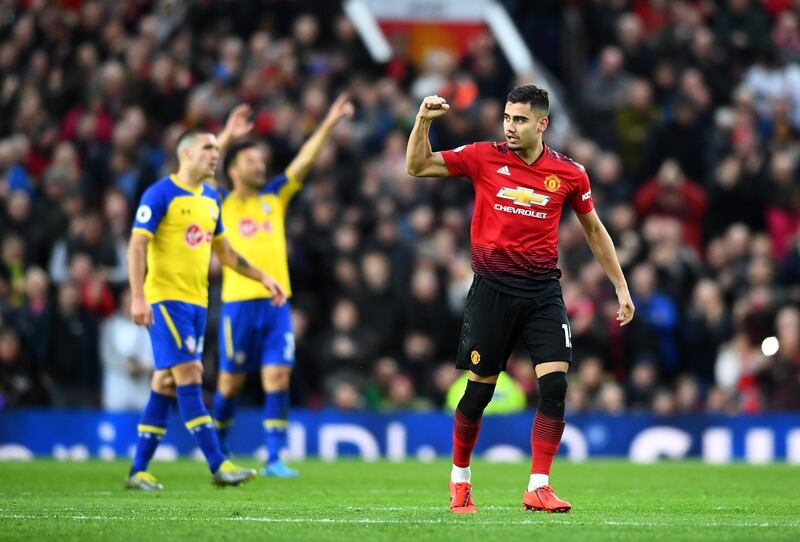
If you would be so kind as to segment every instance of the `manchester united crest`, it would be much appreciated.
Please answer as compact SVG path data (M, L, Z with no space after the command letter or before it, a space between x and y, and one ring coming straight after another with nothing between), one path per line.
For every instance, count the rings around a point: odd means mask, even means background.
M477 365L480 361L481 356L477 350L472 350L471 353L471 361L473 365Z
M544 185L547 190L551 192L557 192L561 185L561 181L559 177L555 175L548 175L544 180Z

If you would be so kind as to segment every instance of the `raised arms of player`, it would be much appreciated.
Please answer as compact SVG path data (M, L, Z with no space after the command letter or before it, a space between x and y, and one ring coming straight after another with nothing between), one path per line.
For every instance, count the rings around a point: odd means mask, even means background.
M438 96L427 96L422 102L407 144L406 161L407 172L411 175L421 177L444 177L449 176L448 169L440 152L432 152L429 140L429 131L432 120L447 113L449 106L444 99Z
M345 117L352 117L355 109L346 92L338 96L329 109L324 120L310 138L305 142L296 156L289 165L286 170L288 176L299 183L306 177L313 164L338 121ZM252 110L247 104L241 104L232 110L226 122L224 129L217 135L221 151L224 152L235 140L248 134L253 126L253 122L249 120Z
M233 248L227 238L223 236L219 236L214 239L212 247L217 256L222 264L229 267L238 273L254 280L261 282L272 294L272 304L278 306L283 305L287 299L286 291L274 280L268 275L262 271L254 267L242 256Z
M294 181L302 182L309 172L336 124L344 117L352 117L355 108L350 101L347 93L343 93L338 96L329 109L324 120L307 141L303 144L298 153L286 168L287 176Z
M247 135L253 129L253 123L250 119L252 111L249 105L245 104L240 104L233 109L229 115L223 130L217 136L221 155L230 147L237 138Z
M128 247L128 251L129 283L131 291L131 318L135 324L139 325L150 326L153 321L153 315L152 308L146 301L144 294L144 284L146 269L146 262L147 246L150 240L148 236L134 232L131 236Z
M618 299L619 307L617 315L617 319L622 326L627 325L633 318L635 310L626 281L620 266L613 243L606 229L600 220L595 210L593 209L589 212L577 215L585 233L586 238L591 250L615 288Z

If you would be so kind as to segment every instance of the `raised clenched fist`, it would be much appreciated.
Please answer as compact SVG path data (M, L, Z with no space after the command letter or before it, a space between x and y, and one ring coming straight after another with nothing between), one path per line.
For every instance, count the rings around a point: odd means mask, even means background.
M444 98L436 95L425 97L422 101L418 115L420 118L433 119L446 114L450 107Z

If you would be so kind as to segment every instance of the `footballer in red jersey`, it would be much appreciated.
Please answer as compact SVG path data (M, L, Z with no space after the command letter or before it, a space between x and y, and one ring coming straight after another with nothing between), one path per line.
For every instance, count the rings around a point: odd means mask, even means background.
M539 401L531 432L532 465L528 486L522 497L524 509L566 513L572 506L555 495L549 483L550 470L563 433L567 382L566 375L572 356L570 328L559 282L558 255L558 227L563 208L568 203L578 217L592 251L616 289L619 305L617 319L622 326L630 322L635 311L612 241L594 209L589 179L582 165L544 145L542 136L548 125L549 101L547 91L533 84L514 88L507 97L503 123L506 142L475 142L449 151L433 152L427 137L432 120L447 113L449 106L439 95L424 98L408 143L406 158L408 174L423 177L465 176L471 179L475 189L475 207L471 225L473 282L468 295L457 358L457 367L469 371L467 388L456 409L453 438L453 464L450 483L450 509L458 514L477 511L472 496L470 461L480 428L483 412L493 396L495 383L519 337L529 352L538 379Z

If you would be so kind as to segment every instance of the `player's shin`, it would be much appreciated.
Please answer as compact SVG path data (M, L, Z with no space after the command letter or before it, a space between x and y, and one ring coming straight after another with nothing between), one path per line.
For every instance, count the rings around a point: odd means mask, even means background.
M136 449L130 474L132 475L138 472L146 472L149 464L160 442L165 434L170 407L175 399L151 390L150 397L137 426L137 435Z
M218 433L219 440L221 448L224 454L228 455L227 435L234 422L235 411L236 407L236 397L225 397L217 390L214 397L211 411L211 415Z
M280 451L287 445L287 437L289 406L289 389L265 392L263 412L263 423L265 431L265 435L267 452L267 463L271 463L280 459Z
M177 396L179 409L183 420L187 428L192 434L205 457L212 473L216 472L225 459L221 450L216 430L211 417L205 407L202 400L202 392L200 384L177 385Z
M483 412L494 394L495 384L484 383L469 380L464 394L459 402L455 412L453 439L453 465L451 475L452 483L469 482L471 474L469 466L472 453L476 443L480 429Z
M549 475L554 458L558 450L565 425L564 413L567 384L566 373L562 372L553 372L538 378L539 390L539 403L532 427L531 438L532 462L528 491L532 491L538 488L549 484Z

